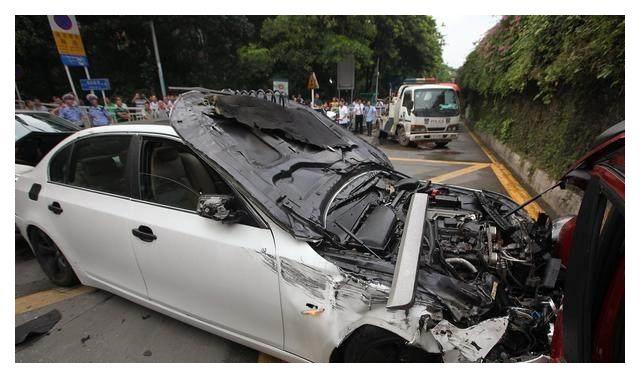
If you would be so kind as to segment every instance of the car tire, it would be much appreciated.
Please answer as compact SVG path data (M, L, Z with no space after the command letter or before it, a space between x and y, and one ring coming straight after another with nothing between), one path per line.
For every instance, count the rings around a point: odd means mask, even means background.
M410 146L411 142L409 138L406 134L403 126L399 126L396 132L396 135L398 142L401 146L406 147Z
M67 287L77 285L80 281L66 258L62 253L58 247L49 236L39 229L33 229L29 234L29 238L36 258L41 267L51 282L59 286Z
M349 339L343 351L343 361L348 363L395 362L442 362L439 355L430 354L420 349L407 345L407 341L392 332L373 326L363 326L355 331Z
M442 148L446 146L449 142L448 141L446 142L435 142L436 147L438 148Z

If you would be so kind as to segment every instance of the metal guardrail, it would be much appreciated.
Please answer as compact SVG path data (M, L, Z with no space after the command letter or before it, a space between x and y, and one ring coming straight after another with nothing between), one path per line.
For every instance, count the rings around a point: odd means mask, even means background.
M127 108L130 117L128 121L118 122L114 114L112 114L114 122L117 124L120 123L125 123L131 121L156 120L161 120L169 118L169 110L158 110L152 111L150 115L145 114L144 107L136 107L132 106ZM59 106L54 103L42 103L48 112L52 112ZM16 100L16 109L25 109L24 101L20 101ZM82 105L83 106L78 106L85 114L88 118L88 109L91 107ZM90 127L90 125L85 124L85 127ZM107 111L110 110L106 107Z

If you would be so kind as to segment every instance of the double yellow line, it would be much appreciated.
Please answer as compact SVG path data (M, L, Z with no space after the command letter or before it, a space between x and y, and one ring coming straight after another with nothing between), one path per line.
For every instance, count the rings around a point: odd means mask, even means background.
M483 163L459 161L431 160L408 158L390 157L391 161L410 162L432 164L462 165L466 167L434 177L430 177L431 181L437 183L443 183L454 178L468 174L485 168L490 167L502 186L504 187L510 197L520 205L530 198L530 195L518 181L503 164L498 161L493 153L469 130L469 134L474 141L489 159L492 163ZM543 211L541 207L534 202L524 208L533 219L537 219L539 213Z

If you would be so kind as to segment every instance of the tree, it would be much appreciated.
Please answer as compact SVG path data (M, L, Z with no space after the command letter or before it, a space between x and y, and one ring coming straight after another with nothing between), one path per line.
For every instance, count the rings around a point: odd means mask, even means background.
M92 76L109 78L114 89L111 94L120 94L127 98L136 91L159 94L160 90L149 24L150 19L154 21L166 85L218 88L270 88L273 75L289 77L291 92L303 93L309 71L315 71L326 98L335 93L336 63L348 55L354 54L356 69L356 93L372 91L374 84L376 61L380 59L380 88L384 90L390 82L397 84L407 76L433 76L442 69L441 40L434 19L428 16L322 16L77 16ZM26 75L17 83L29 95L49 98L69 91L69 86L45 16L16 16L16 63L21 65ZM82 68L70 68L76 81L84 76Z

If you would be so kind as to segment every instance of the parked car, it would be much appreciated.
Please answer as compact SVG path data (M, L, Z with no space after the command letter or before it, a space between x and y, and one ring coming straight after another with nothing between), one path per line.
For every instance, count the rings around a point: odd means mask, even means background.
M16 176L28 171L38 164L48 151L69 135L81 129L76 125L50 113L42 111L16 110L15 117L15 166Z
M80 283L106 290L190 324L287 361L445 361L538 361L549 354L551 329L563 296L558 260L552 256L551 223L544 214L534 221L510 199L497 193L414 179L395 171L383 152L306 107L292 103L283 106L251 97L214 92L189 91L178 98L171 113L171 126L147 125L108 126L80 131L53 148L34 169L16 180L16 223L51 282L65 286Z
M567 217L556 226L557 252L567 269L563 309L556 321L551 358L555 361L584 362L624 362L624 321L625 217L625 138L624 121L602 133L594 143L592 150L576 162L566 175L567 182L582 192L583 197L579 213L574 217Z

